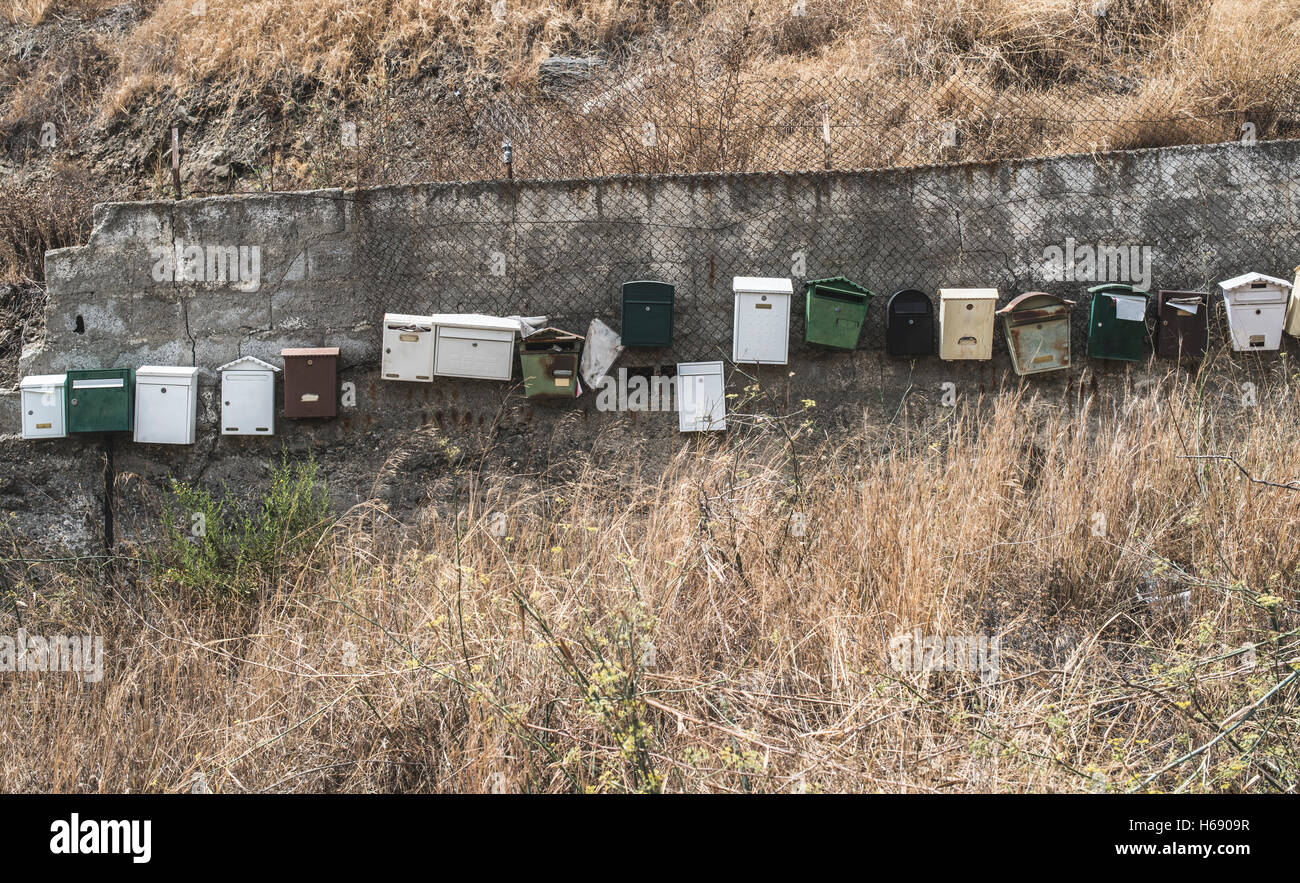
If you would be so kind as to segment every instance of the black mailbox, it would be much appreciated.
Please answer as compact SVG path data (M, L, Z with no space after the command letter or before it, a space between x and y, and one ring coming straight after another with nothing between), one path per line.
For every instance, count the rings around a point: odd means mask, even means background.
M914 289L905 289L894 293L889 299L886 312L886 342L888 354L892 356L924 356L934 354L934 310L932 301L925 293Z

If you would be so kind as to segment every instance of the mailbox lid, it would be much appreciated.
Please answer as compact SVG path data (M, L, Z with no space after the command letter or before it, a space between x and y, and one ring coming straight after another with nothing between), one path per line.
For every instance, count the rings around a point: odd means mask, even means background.
M62 392L66 382L66 374L54 374L50 375L30 375L22 378L19 385L21 390L38 390L42 392Z
M1218 283L1229 305L1238 304L1278 303L1285 301L1287 293L1291 290L1291 284L1285 280L1255 272L1250 272Z
M724 365L721 361L677 363L676 385L680 432L717 431L726 430L725 407L726 403Z
M134 386L132 368L116 369L71 370L67 372L64 391L67 417L68 432L103 432L130 431L133 425L134 407Z
M740 293L783 295L791 296L793 292L793 284L791 279L787 277L738 277L733 277L733 292Z
M622 314L621 341L624 346L659 347L672 345L675 295L675 288L671 284L655 281L639 280L624 283L622 287Z
M196 367L176 366L142 366L135 370L135 379L137 385L144 383L166 383L173 386L192 387L197 384L197 379L200 369Z

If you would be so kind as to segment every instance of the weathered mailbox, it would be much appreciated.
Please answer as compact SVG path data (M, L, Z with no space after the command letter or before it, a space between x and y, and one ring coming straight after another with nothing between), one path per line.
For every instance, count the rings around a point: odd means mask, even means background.
M1200 358L1206 353L1208 342L1208 296L1206 292L1161 290L1157 292L1155 349L1159 356L1170 358Z
M198 367L143 366L135 370L135 400L134 441L138 443L157 444L194 444L196 431Z
M1279 350L1291 283L1258 273L1248 273L1219 283L1223 294L1233 349L1239 351Z
M668 283L642 280L626 282L622 286L622 312L621 345L625 347L670 347L673 339L675 288Z
M677 364L676 391L679 415L679 432L726 430L724 364L720 361L707 362L681 363Z
M222 407L221 414L222 435L274 435L274 404L275 376L280 369L255 357L245 356L220 367Z
M518 321L484 315L472 314L448 314L428 317L437 329L434 373L438 376L508 381L512 378L516 335L519 329Z
M1087 354L1090 358L1139 361L1144 357L1147 332L1146 319L1148 296L1146 292L1128 285L1117 283L1106 283L1087 289L1092 295L1090 311Z
M385 380L420 382L432 382L435 357L435 329L428 317L402 314L385 314L383 325L383 347L381 375Z
M855 350L873 293L842 276L806 282L805 292L805 342L843 350Z
M735 300L733 324L733 361L738 363L787 364L788 358L790 303L793 293L793 286L790 278L735 277L732 282Z
M997 289L940 289L940 357L945 360L987 360L991 358L996 302L998 295Z
M71 433L131 431L133 422L134 410L134 386L132 369L71 370L67 372L64 392L66 405L67 431Z
M328 418L337 416L338 398L338 381L337 368L339 347L316 347L312 348L289 348L282 350L281 355L284 360L284 415L291 418Z
M888 354L892 356L926 356L934 354L934 312L932 300L923 292L913 289L906 289L895 292L888 301L886 312L886 345Z
M1003 326L1013 367L1018 375L1027 375L1068 368L1071 361L1071 339L1070 316L1075 302L1042 292L1027 292L1018 296L997 312L1003 319Z
M582 345L584 338L580 335L554 328L542 328L521 339L519 343L520 362L525 386L525 393L528 398L575 398L578 394L578 374Z
M22 411L22 439L60 438L66 436L65 407L65 393L66 375L34 375L23 378L20 383L20 400Z

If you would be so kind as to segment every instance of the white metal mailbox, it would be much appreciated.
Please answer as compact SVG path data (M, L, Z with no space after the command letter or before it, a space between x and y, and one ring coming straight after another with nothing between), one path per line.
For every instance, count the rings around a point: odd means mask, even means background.
M1279 350L1287 305L1287 297L1292 285L1284 280L1257 273L1248 273L1219 283L1223 292L1233 349L1239 351Z
M164 366L144 366L136 369L134 441L138 443L165 444L193 444L195 439L197 408L197 379L199 371L198 367Z
M64 390L66 383L66 374L52 375L36 375L25 377L20 381L20 395L22 411L22 439L57 438L66 437Z
M995 318L995 310L998 293L996 289L953 288L940 290L940 358L946 360L991 360Z
M254 357L245 356L220 367L222 404L221 413L221 435L274 435L275 376L281 369Z
M385 314L383 328L383 351L381 372L384 380L420 382L432 382L435 358L435 328L429 317L403 314Z
M789 278L733 277L733 289L735 300L733 326L733 361L738 363L787 364L791 300L793 293L793 284Z
M440 376L509 381L512 377L515 352L515 339L520 327L518 320L472 314L449 314L426 317L436 329L434 374Z
M676 387L679 416L679 432L726 430L724 364L720 361L707 362L681 363L677 364Z

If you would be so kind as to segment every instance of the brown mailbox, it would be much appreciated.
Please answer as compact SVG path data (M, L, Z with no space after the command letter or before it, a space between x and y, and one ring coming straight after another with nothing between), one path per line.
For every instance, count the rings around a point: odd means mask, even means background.
M1200 358L1206 353L1208 338L1208 294L1202 291L1178 291L1160 290L1157 299L1157 322L1156 349L1159 356L1174 358Z
M335 417L337 413L338 390L337 365L340 350L336 347L292 348L281 350L284 363L284 412L286 417L295 418Z

